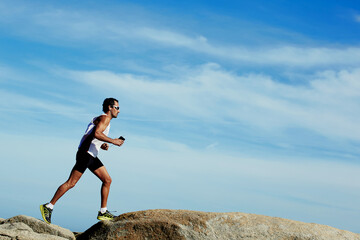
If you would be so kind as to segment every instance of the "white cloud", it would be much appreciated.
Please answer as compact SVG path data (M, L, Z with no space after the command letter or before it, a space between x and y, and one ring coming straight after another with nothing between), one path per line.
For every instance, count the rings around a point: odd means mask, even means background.
M360 62L360 48L356 47L338 48L314 47L298 47L288 46L269 48L269 47L257 49L249 48L245 46L236 46L216 45L209 43L207 39L202 36L196 37L191 37L175 32L157 29L147 28L136 31L138 35L145 39L168 45L168 46L183 47L190 49L196 52L207 54L226 59L230 59L236 61L246 62L254 64L275 65L286 65L293 66L312 67L320 65L332 65L336 64L353 65Z
M128 74L118 74L107 71L91 71L87 72L75 71L70 71L66 73L68 77L105 91L111 91L115 94L120 92L124 98L129 99L134 104L133 115L152 118L172 119L178 116L187 119L195 119L203 121L211 121L227 123L237 122L269 130L284 129L291 127L307 129L328 137L338 137L360 140L360 126L356 123L360 115L355 109L359 109L360 91L360 85L358 80L360 76L360 68L349 71L344 70L339 72L331 71L320 72L310 77L308 85L297 86L280 83L268 76L256 74L238 75L225 71L215 64L208 64L188 72L188 75L179 76L173 81L164 81Z
M162 43L169 45L185 47L192 49L202 48L202 46L207 45L207 40L204 36L200 36L196 38L187 36L180 33L165 30L150 28L141 28L136 31L139 36L144 38L150 40L157 42Z
M246 46L238 45L229 46L226 42L221 44L215 44L201 34L195 33L191 35L171 30L166 26L157 26L149 24L144 20L140 22L124 17L120 17L93 10L89 11L39 6L34 6L24 3L22 8L18 8L10 1L9 4L0 5L0 21L10 32L46 43L64 45L64 44L91 45L114 52L122 45L134 40L149 47L154 47L154 43L159 47L167 49L172 48L182 48L191 50L193 54L204 54L241 63L272 65L281 65L301 67L311 67L331 65L355 65L360 63L360 47L353 47L332 48L326 47L297 47L286 44L282 46L250 48Z

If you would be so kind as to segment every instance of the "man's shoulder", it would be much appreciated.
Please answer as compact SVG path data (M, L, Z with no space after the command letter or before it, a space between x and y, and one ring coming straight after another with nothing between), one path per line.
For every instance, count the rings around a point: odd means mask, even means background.
M93 123L96 125L100 123L101 122L107 124L111 123L110 122L110 119L107 115L103 114L94 118Z
M98 116L95 121L97 121L97 123L102 122L107 124L110 123L111 118L107 115L103 114L99 116Z

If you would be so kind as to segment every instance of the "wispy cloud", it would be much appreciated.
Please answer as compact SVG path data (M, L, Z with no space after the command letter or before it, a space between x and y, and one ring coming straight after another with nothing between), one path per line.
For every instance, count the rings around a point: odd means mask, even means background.
M219 121L225 123L237 122L266 129L304 128L329 137L337 137L360 140L360 128L356 122L360 115L354 109L359 108L360 93L360 86L357 80L360 76L360 69L355 69L351 71L344 70L339 72L331 71L320 72L308 78L308 84L297 86L280 83L270 76L255 74L239 75L225 71L215 64L207 64L188 72L188 75L180 76L171 82L153 79L147 77L128 74L120 74L107 71L66 71L67 77L90 85L96 88L116 93L121 92L125 98L143 105L137 109L136 103L133 110L135 115L151 117L160 116L165 119L171 116L180 116L190 119L197 119L203 121Z
M122 17L108 15L94 10L83 11L61 8L54 8L24 4L22 8L15 8L13 3L0 5L0 23L11 32L39 41L52 44L88 44L114 51L122 45L135 40L141 45L147 45L152 46L156 44L160 47L175 50L179 48L191 50L193 54L204 54L244 64L279 65L301 67L311 67L333 65L356 65L360 63L360 47L345 46L337 48L329 47L295 46L285 43L280 46L260 46L255 48L244 45L231 45L225 42L216 44L201 33L184 34L180 31L171 30L165 25L154 25L148 24L144 21L135 21Z
M19 115L16 113L21 113L22 115L25 113L30 113L42 115L45 118L47 118L47 114L55 114L64 117L76 120L80 120L79 115L88 115L87 113L77 107L64 104L60 104L51 100L38 97L32 97L25 94L15 93L7 91L0 90L0 112L3 116L7 115L12 117ZM13 106L16 104L16 107ZM15 104L8 104L13 103Z
M254 49L250 47L242 46L223 46L211 44L206 37L202 36L195 37L191 37L175 32L157 29L145 28L147 29L140 29L136 32L145 39L150 40L170 46L180 47L184 47L200 53L207 54L226 59L230 59L235 61L246 62L253 64L274 65L282 65L306 67L322 66L339 64L344 65L352 65L360 63L360 48L356 47L335 48L317 47L297 47L286 45L279 47L270 48L268 47L259 47L262 49Z
M219 143L217 142L215 142L211 144L207 146L206 145L206 149L212 149L219 145Z

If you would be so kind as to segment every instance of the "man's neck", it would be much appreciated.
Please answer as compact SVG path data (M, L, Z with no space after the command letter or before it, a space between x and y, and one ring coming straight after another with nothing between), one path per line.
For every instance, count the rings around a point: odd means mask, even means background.
M106 112L108 113L105 113L106 116L110 118L110 120L114 117L112 116L110 111Z

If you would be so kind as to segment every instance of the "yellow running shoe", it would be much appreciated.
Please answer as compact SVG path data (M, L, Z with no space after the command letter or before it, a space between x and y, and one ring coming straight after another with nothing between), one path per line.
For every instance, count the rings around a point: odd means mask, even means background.
M111 214L107 209L105 213L101 213L99 210L97 218L99 220L112 220L115 216L112 214Z
M42 204L44 205L40 205L40 209L42 217L46 223L51 224L51 215L53 210L47 207L46 208L46 204Z

